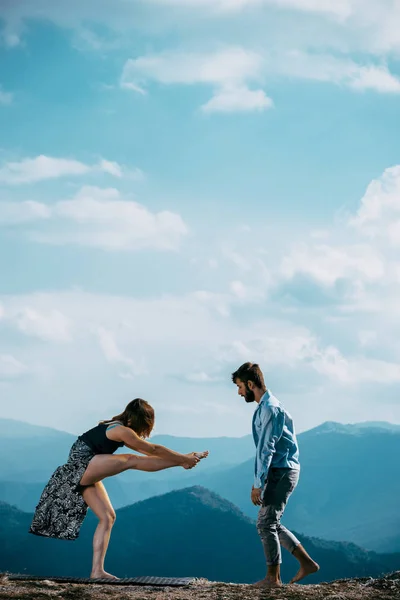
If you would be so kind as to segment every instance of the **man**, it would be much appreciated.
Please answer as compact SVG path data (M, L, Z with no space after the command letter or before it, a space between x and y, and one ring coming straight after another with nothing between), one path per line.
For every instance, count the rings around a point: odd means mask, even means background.
M238 394L249 403L254 401L259 405L254 413L252 428L256 451L254 482L251 492L251 499L253 504L261 506L257 522L257 529L263 544L267 567L266 578L254 584L258 587L278 587L282 585L280 574L281 554L281 545L294 555L300 564L299 571L289 583L294 583L319 570L319 566L307 553L297 538L279 522L281 518L289 497L298 483L300 469L298 445L292 418L265 386L263 375L259 365L247 362L232 374L232 381L238 386Z

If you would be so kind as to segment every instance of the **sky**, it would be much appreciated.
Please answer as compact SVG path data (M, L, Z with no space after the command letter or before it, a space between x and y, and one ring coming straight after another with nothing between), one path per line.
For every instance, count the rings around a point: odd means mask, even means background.
M72 0L67 4L49 0L2 0L0 10L0 416L79 433L121 411L135 396L145 398L156 408L156 433L195 437L242 436L250 433L253 407L239 398L230 374L245 360L260 363L267 386L292 415L299 432L331 419L343 423L384 420L400 424L400 134L400 5L394 0Z

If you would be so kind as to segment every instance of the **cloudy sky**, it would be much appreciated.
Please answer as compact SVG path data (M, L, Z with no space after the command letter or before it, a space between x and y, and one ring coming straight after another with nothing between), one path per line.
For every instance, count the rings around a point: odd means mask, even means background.
M253 406L244 405L230 381L230 373L247 359L261 363L268 386L291 412L300 432L327 420L346 422L385 420L400 423L400 134L400 5L394 0L72 0L68 4L51 0L2 0L0 13L0 415L78 433L119 411L136 395L146 398L157 408L156 432L193 436L244 435L249 433Z

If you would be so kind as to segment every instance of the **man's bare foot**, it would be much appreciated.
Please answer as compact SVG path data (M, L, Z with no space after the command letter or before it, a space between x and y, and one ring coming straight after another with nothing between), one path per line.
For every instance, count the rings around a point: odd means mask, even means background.
M282 582L278 580L274 580L269 578L264 578L264 579L257 582L253 584L250 584L254 587L261 588L271 588L282 587Z
M320 567L315 561L311 561L301 565L299 570L295 576L294 576L290 582L290 584L299 582L299 581L312 574L318 571L319 571Z
M97 572L92 572L90 578L93 579L107 579L118 580L119 578L107 572L103 571L95 571Z

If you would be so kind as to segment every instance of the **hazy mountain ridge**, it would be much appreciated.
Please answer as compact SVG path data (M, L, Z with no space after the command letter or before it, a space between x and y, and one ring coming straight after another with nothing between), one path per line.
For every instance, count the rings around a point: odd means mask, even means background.
M289 503L284 516L284 523L306 534L341 541L347 539L367 548L381 552L400 552L400 518L398 510L398 498L400 494L400 468L396 460L400 450L400 426L387 423L376 422L345 425L333 422L328 422L299 435L300 453L302 469L299 485ZM258 510L251 504L249 497L254 463L254 447L251 435L241 438L213 438L216 466L208 458L194 470L172 469L157 473L128 472L121 476L105 479L105 485L116 508L144 499L193 485L202 485L229 500L252 519ZM61 438L65 451L61 460L55 463L56 452L49 451L58 439L42 440L43 444L28 445L29 452L24 451L25 440L13 440L20 454L7 452L0 466L0 498L31 512L36 505L47 478L58 464L65 462L70 443L69 434L65 434L69 439ZM217 461L225 459L230 444L247 444L252 458L238 464L219 468ZM179 438L172 436L155 436L152 440L188 451L194 445L202 447L203 439ZM11 454L19 469L26 468L33 463L37 469L14 472L15 481L5 482L3 474ZM38 472L43 456L47 463L47 473Z
M196 486L150 499L118 510L105 568L119 576L132 577L142 575L203 577L213 581L250 582L264 577L265 567L262 548L254 523L229 502L206 489ZM18 572L47 576L53 575L86 577L90 569L92 534L97 521L90 512L83 526L80 538L74 543L32 536L28 531L31 515L2 503L0 507L0 571ZM400 554L381 555L363 550L356 545L309 538L298 533L300 539L321 566L321 571L309 578L309 583L346 577L363 576L374 576L400 568ZM288 580L298 567L295 559L285 551L282 572L284 580Z

